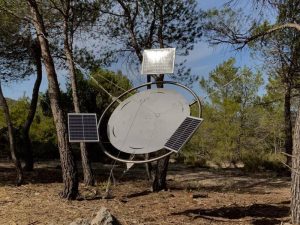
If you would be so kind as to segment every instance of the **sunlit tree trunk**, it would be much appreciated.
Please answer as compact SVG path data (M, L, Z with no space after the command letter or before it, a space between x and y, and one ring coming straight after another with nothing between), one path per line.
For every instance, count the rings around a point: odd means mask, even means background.
M300 224L300 169L299 171L300 165L300 107L298 110L294 131L293 154L292 161L292 167L291 176L292 180L291 185L291 193L292 191L291 200L291 210L292 224Z
M292 163L292 161L290 155L292 155L293 144L292 129L291 110L291 86L288 82L285 86L284 103L284 109L285 133L285 150L288 155L287 158L287 163L290 167Z
M64 112L63 112L60 100L60 91L54 64L53 59L50 53L50 49L48 41L46 37L46 32L42 15L41 15L37 4L35 0L26 0L28 1L32 16L32 21L36 30L37 36L39 40L41 48L42 57L44 62L47 74L48 82L48 91L50 100L50 104L56 128L58 144L62 169L63 180L64 184L64 189L61 194L61 197L69 199L75 199L78 194L78 177L76 165L72 154L68 140L66 122Z
M72 92L72 94L74 109L76 113L80 113L80 105L78 97L76 77L76 71L74 63L71 42L69 37L69 33L72 33L72 29L70 27L68 23L70 11L71 11L70 5L69 1L66 6L67 8L66 13L64 19L64 50L67 60L70 76ZM88 156L87 148L86 143L81 142L80 145L82 164L83 173L84 179L84 184L89 186L90 184L91 186L95 183L90 162ZM71 38L74 35L70 34Z

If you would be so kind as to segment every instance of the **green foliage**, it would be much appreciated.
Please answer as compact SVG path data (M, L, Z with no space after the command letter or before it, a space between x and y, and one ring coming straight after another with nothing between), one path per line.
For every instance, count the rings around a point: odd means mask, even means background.
M249 152L244 152L242 161L244 165L244 170L246 171L253 172L265 170L268 170L280 173L281 172L286 171L286 169L283 163L282 162L286 161L286 160L282 154L278 153L277 154L271 153L266 153L262 151L247 151Z
M205 102L204 106L203 115L204 121L195 135L183 150L180 156L185 163L201 166L211 163L221 166L225 164L230 164L237 165L240 163L244 164L246 170L255 170L260 169L279 168L279 161L272 156L278 155L282 149L283 139L283 104L277 101L272 104L267 104L273 97L273 90L270 86L270 91L263 97L259 96L258 91L263 82L261 72L254 73L248 67L238 68L234 66L235 60L231 58L218 66L209 75L208 79L202 78L200 82L201 87L209 94L209 100Z
M120 71L116 73L115 72L99 68L92 70L91 75L96 81L96 83L93 79L84 77L84 75L78 71L76 75L77 77L77 90L80 103L81 111L84 112L94 112L100 115L101 113L107 106L112 100L110 96L103 90L103 88L108 92L114 97L118 96L126 90L130 89L132 85L128 78L121 73ZM73 106L72 93L70 83L68 83L66 92L61 92L61 96L63 107L65 112L74 112ZM51 116L52 114L50 106L50 100L47 92L41 95L41 106L42 110L45 115Z
M123 1L115 1L104 10L112 12L112 16L108 16L106 21L106 26L104 30L106 34L111 40L121 44L120 49L129 49L132 51L136 51L135 47L141 50L147 48L160 47L160 38L163 38L163 42L165 46L170 46L177 47L178 54L183 55L187 55L193 48L194 43L197 42L201 34L201 27L199 23L200 17L200 13L197 7L197 2L194 0L188 0L146 1L142 0L137 2ZM131 40L133 35L135 35L136 41L138 46L134 46ZM134 33L130 33L130 26L135 29ZM125 14L122 17L118 16L120 12ZM161 19L163 19L163 27L161 27ZM160 36L160 32L164 32L162 36ZM163 8L163 12L159 11Z
M107 91L114 97L116 97L122 94L123 92L132 88L132 84L129 79L120 72L120 71L116 73L111 71L99 68L93 71L92 71L91 75L97 82L91 79L88 82L91 87L95 93L96 101L97 112L103 112L103 111L108 105L112 101L111 96L108 95L103 89L103 88Z
M40 104L38 104L36 114L30 130L30 135L33 146L34 157L45 158L52 158L57 155L57 149L56 132L53 119L52 117L44 114ZM21 130L24 123L27 117L29 107L30 103L30 99L26 97L23 97L17 100L8 100L8 103L10 110L11 117L13 125L17 130L16 134L18 142L18 149L22 156L22 139ZM0 127L6 127L6 124L4 122L4 116L2 111L0 109Z
M31 49L33 40L30 32L28 24L23 19L19 19L25 16L24 11L28 5L23 1L10 1L8 2L4 1L0 1L0 66L0 79L7 81L21 79L28 75L32 74L33 70L32 63L32 54ZM2 9L4 8L9 11L14 12L19 16L19 18L12 15L12 14Z
M200 82L201 86L206 90L210 97L210 102L205 103L208 108L207 119L210 126L214 127L210 131L210 136L208 138L213 146L210 146L215 150L211 153L213 158L217 161L224 161L235 162L240 159L241 150L244 148L250 148L251 139L249 133L251 132L258 122L259 118L254 116L253 108L252 107L255 102L260 100L256 93L262 83L261 73L254 74L247 68L238 68L234 67L235 59L229 59L219 66L213 71L210 74L208 80L202 79Z

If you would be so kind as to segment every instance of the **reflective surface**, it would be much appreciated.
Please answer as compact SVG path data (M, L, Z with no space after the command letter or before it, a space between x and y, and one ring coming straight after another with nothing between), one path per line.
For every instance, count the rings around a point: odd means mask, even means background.
M143 55L142 69L141 73L144 74L169 74L174 72L175 51L175 48L163 48L161 49L154 49L144 50Z
M109 120L107 130L109 139L113 146L121 151L132 154L141 154L153 152L162 149L167 141L190 113L189 104L183 96L172 90L164 89L155 89L151 90L147 90L136 94L123 101L114 111Z

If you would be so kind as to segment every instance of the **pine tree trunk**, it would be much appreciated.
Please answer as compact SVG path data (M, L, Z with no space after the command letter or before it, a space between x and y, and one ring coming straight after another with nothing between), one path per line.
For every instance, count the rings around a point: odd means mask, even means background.
M165 157L165 158L158 160L156 167L155 176L153 183L152 188L154 192L158 192L162 190L166 190L167 188L166 179L168 168L168 167L170 156ZM156 81L159 82L164 80L164 75L159 75ZM163 88L163 83L158 83L157 86L159 88Z
M287 82L285 89L284 107L284 111L285 129L285 151L287 154L292 155L293 143L292 130L291 111L291 85L288 83ZM287 163L290 167L292 164L292 160L290 156L287 156Z
M1 80L0 82L0 106L2 106L4 113L5 118L8 130L9 142L11 155L13 162L15 165L17 175L16 182L17 185L21 185L23 181L23 176L21 164L16 151L16 146L14 134L13 127L11 120L8 106L3 94L1 84Z
M170 156L168 156L162 159L158 160L155 173L155 176L152 187L153 192L158 192L162 190L167 190L166 176L167 176L168 167Z
M88 186L92 186L95 185L95 182L91 166L90 162L88 158L88 154L87 150L86 145L85 143L80 143L81 153L82 165L84 180L84 184Z
M36 67L36 75L37 75L32 94L32 97L29 110L26 121L25 122L22 129L23 135L24 146L23 146L25 154L25 159L24 157L25 163L24 170L28 171L32 171L34 165L32 149L31 142L29 134L30 128L34 118L36 111L38 101L39 91L40 86L42 79L42 71L41 52L40 47L38 41L36 40L33 45L32 48L32 54L34 58Z
M67 60L68 65L70 74L71 85L72 91L72 95L74 108L76 113L80 113L80 105L77 92L76 72L73 58L73 54L71 48L69 38L69 31L68 22L65 18L64 25L64 49ZM88 157L87 146L86 148L86 143L82 142L81 141L80 145L82 164L83 173L84 179L84 184L88 186L92 186L96 183L95 182L90 162Z
M292 180L291 185L291 210L292 224L300 224L300 169L299 171L300 165L300 107L298 110L297 117L296 119L294 132L293 147L292 167L291 176Z
M54 64L53 59L50 53L50 49L48 41L46 37L46 32L42 16L39 11L38 6L35 0L27 0L29 4L32 16L32 21L36 30L37 34L40 44L42 56L45 66L47 74L48 82L48 91L50 100L50 104L56 128L58 144L62 169L63 180L64 184L64 189L61 194L61 197L69 199L75 199L78 194L78 177L76 165L71 151L69 141L68 143L67 130L65 116L61 106L60 97L60 91Z
M148 163L145 163L145 166L147 178L150 182L152 179L152 165L149 161ZM145 153L145 160L148 160L150 156L148 152L146 155Z

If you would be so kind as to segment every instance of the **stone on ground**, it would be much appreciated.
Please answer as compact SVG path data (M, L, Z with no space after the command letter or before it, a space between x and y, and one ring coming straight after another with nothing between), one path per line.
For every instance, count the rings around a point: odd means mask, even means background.
M102 206L98 212L97 212L96 216L92 219L91 224L92 225L121 225L121 223L111 214L107 208L103 207Z

